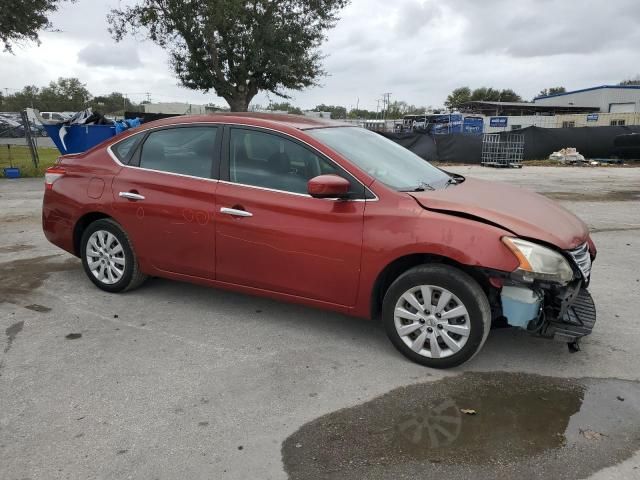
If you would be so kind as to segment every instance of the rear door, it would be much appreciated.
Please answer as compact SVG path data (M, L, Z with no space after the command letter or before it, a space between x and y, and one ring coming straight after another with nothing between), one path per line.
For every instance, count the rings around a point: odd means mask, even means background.
M122 157L128 163L113 181L114 205L117 217L132 240L135 249L142 261L162 271L203 278L215 278L215 217L214 213L217 182L212 172L217 171L220 152L222 128L215 126L193 124L152 130L134 147L136 152ZM120 150L116 144L111 150L116 156Z
M362 242L365 188L350 175L318 152L288 136L253 128L228 127L221 171L221 181L217 190L216 225L216 280L348 306L355 304L359 279ZM331 173L341 175L352 183L352 199L345 201L313 198L307 194L307 181L314 176Z

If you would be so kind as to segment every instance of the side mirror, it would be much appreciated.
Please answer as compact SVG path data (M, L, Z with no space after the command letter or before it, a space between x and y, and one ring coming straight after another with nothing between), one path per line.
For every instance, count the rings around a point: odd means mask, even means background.
M315 198L345 198L348 194L350 187L350 182L342 177L332 174L320 175L313 178L308 181L308 194Z

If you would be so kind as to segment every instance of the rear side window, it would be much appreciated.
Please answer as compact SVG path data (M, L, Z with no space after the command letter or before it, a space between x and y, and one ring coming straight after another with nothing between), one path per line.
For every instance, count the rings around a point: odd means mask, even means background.
M213 163L216 153L216 140L218 133L218 127L199 126L164 129L150 133L142 146L140 155L139 166L143 168L204 178L211 178Z
M136 146L141 138L141 135L133 135L110 147L112 151L121 163L126 164L128 161Z

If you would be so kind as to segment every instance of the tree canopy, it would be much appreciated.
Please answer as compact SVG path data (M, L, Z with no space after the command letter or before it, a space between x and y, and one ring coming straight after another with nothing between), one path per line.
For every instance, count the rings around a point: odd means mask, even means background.
M331 105L321 104L312 109L313 111L320 112L330 112L330 119L345 119L347 116L347 109L342 106Z
M3 45L6 51L12 52L12 45L25 41L39 41L39 31L45 29L53 27L52 26L47 16L56 11L60 3L64 1L76 1L74 0L11 0L11 2L3 2L0 8L0 41Z
M522 100L521 96L511 89L504 89L500 90L489 87L483 87L477 88L472 91L470 88L465 86L465 87L456 88L448 96L445 102L445 106L450 109L455 109L460 108L461 105L470 101L491 101L514 102L521 102Z
M631 86L640 85L640 75L637 75L636 77L624 80L619 83L619 85L624 86Z
M335 25L338 13L350 0L253 0L249 1L229 0L141 0L138 4L111 11L108 18L111 33L116 40L120 40L128 33L143 32L152 41L168 50L175 73L182 84L189 88L206 92L213 90L228 103L232 111L246 111L250 102L260 90L288 99L287 90L299 90L317 84L318 78L324 74L321 63L322 57L318 49L324 39L324 32Z
M266 110L279 111L284 111L291 114L302 114L302 110L298 107L293 105L289 102L278 102L274 103L270 103Z
M0 95L0 111L20 111L28 107L32 107L42 111L67 111L76 112L88 107L105 114L121 114L126 110L136 110L140 107L133 103L121 93L117 92L94 97L80 80L76 78L60 78L56 81L52 81L46 87L26 86L21 90L9 95L4 96Z
M565 87L560 86L558 87L552 87L546 88L540 91L538 95L539 97L553 95L563 93L567 92L566 91Z

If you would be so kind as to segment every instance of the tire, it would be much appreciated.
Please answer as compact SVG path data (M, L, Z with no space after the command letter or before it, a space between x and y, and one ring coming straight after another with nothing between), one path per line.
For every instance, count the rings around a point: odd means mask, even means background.
M469 360L479 352L487 338L491 324L491 311L487 296L477 282L467 274L456 268L442 264L425 264L413 268L398 277L387 290L383 301L382 318L387 335L396 348L410 360L428 367L441 369L455 367ZM425 295L431 299L428 306L424 300ZM432 346L434 339L436 344Z
M84 270L89 279L99 288L105 291L113 293L128 291L137 288L147 279L147 275L140 271L138 261L127 234L113 219L106 218L92 222L82 234L80 254Z

